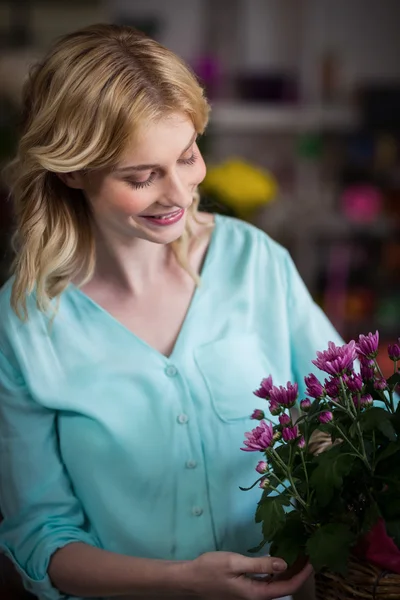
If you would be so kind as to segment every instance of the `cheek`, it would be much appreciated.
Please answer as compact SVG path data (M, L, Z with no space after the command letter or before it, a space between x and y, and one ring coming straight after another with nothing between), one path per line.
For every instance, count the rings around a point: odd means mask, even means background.
M103 189L101 194L97 198L94 203L94 209L104 214L106 213L123 214L129 216L133 214L142 212L148 204L143 192L135 190L122 183Z

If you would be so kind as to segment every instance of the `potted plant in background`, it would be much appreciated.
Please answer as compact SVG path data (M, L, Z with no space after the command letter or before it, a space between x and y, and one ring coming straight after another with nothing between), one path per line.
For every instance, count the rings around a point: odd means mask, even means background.
M259 477L252 487L258 484L263 490L256 512L256 521L262 524L263 540L253 551L258 551L267 543L271 544L271 554L282 557L291 565L300 556L305 557L314 565L318 600L330 600L360 598L400 600L400 404L396 407L395 389L400 382L400 341L389 346L388 352L394 366L394 374L385 380L377 361L379 336L377 331L337 348L331 341L326 351L318 352L313 364L325 374L322 382L313 373L305 378L308 397L300 400L301 416L295 421L292 414L298 395L297 385L289 382L286 387L274 386L271 376L263 380L255 395L269 403L269 413L276 417L277 424L270 423L262 409L255 410L252 417L260 422L251 432L246 433L243 450L262 452L262 457L256 467ZM355 363L357 358L360 362L359 373Z

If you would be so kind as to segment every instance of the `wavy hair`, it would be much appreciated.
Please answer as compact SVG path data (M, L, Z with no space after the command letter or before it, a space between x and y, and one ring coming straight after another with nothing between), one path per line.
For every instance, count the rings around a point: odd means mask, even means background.
M127 144L139 126L176 112L184 113L191 119L197 132L201 135L207 124L209 108L202 89L191 70L172 52L133 28L114 25L94 25L65 36L56 43L44 59L33 68L23 89L22 129L16 157L7 169L7 177L15 209L16 219L14 274L11 305L21 319L27 319L27 296L35 291L38 310L46 311L53 299L57 299L75 276L79 273L81 285L93 276L96 259L92 216L89 204L81 191L67 187L57 175L73 171L112 168L117 163ZM196 278L189 265L189 245L192 235L189 221L182 237L171 245L180 265ZM197 193L190 211L195 216L198 205Z

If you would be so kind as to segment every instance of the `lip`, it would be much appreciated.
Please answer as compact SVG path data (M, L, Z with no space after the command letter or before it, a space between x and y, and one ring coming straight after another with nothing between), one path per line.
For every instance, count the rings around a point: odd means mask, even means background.
M152 225L164 227L172 225L180 221L185 213L185 209L181 209L168 213L163 214L165 215L149 216L142 216L148 223Z

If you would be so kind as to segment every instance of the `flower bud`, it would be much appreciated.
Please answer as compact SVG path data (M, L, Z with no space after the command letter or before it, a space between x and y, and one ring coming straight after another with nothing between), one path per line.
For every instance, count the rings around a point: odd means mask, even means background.
M377 390L382 391L386 389L387 387L387 382L385 378L381 377L374 381L374 388Z
M304 449L306 445L304 436L302 436L299 440L297 444L300 449Z
M255 409L252 414L250 418L254 420L258 420L260 421L264 419L265 417L265 412L259 409Z
M256 467L256 471L261 474L263 474L267 472L269 468L267 462L263 461L259 461Z
M361 407L366 408L368 408L372 406L373 404L373 399L371 395L370 394L366 394L362 396L361 395L360 403Z
M272 400L269 403L269 410L271 414L271 415L276 416L280 415L283 409L282 408L276 401Z
M311 403L310 399L306 398L300 402L300 407L303 412L308 412L308 411L311 407Z
M319 421L323 424L325 424L330 423L333 419L333 413L330 411L323 411L319 416Z
M282 426L285 427L291 424L291 420L290 416L285 413L279 417L279 421Z
M400 361L400 340L399 338L399 343L389 344L388 347L388 353L390 360L395 361L393 362Z
M270 486L270 480L267 478L263 478L258 486L263 489L268 489Z

